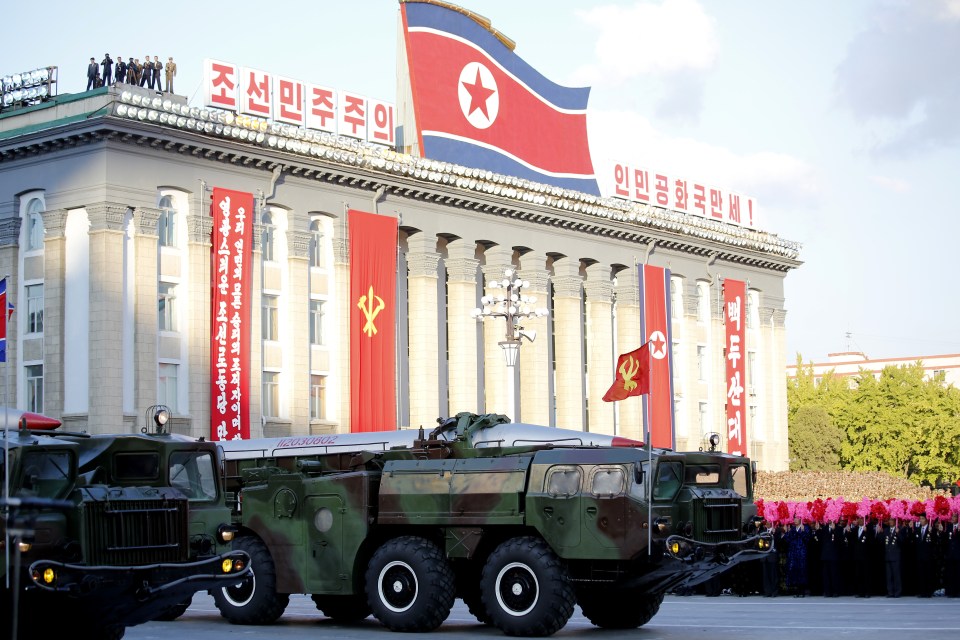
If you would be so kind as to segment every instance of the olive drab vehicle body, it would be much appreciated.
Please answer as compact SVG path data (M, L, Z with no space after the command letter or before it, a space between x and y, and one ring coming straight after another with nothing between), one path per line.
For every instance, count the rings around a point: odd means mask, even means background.
M342 622L373 615L391 631L428 631L443 623L456 597L462 598L479 621L493 625L510 636L548 636L564 626L578 603L592 623L604 628L635 628L653 617L668 589L700 583L744 560L762 556L771 548L770 537L755 535L751 466L745 458L710 452L685 453L638 447L636 442L554 428L509 424L504 416L460 414L429 433L360 434L223 443L225 483L234 503L235 547L251 554L253 577L213 593L219 610L231 623L270 624L282 614L291 593L311 594L321 612Z
M217 588L249 574L249 555L230 549L234 530L219 471L217 445L171 434L94 435L24 429L7 431L2 446L8 453L4 470L8 496L4 501L2 569L3 605L1 637L49 637L53 632L84 630L84 638L120 638L126 627L182 613L195 592Z

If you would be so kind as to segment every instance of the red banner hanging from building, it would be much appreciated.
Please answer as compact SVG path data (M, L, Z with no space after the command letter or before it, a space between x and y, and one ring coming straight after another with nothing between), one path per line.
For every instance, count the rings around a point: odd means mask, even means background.
M642 397L645 429L651 433L650 440L654 447L675 448L673 382L671 305L670 294L670 269L641 264L638 275L641 305L641 329L643 338L649 343L650 363L650 393Z
M396 390L395 336L398 220L391 217L349 210L350 275L351 432L395 430L397 426L396 411Z
M746 455L747 448L745 400L745 331L746 289L745 282L726 278L723 283L724 315L726 339L725 343L726 379L727 452L736 455Z
M250 311L252 283L253 194L214 188L211 210L213 221L211 259L211 439L217 441L249 438L250 338Z

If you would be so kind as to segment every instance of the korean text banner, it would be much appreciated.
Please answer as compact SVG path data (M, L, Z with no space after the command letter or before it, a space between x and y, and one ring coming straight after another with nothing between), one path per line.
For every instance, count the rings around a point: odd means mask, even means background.
M250 340L250 310L252 290L252 269L253 195L214 187L211 211L213 220L211 260L211 440L249 439Z
M645 426L651 434L650 441L654 447L674 448L675 442L672 360L672 337L670 287L670 269L648 265L640 265L638 277L640 289L642 337L649 343L650 359L650 394L643 397Z
M507 47L495 34L471 16L437 4L407 1L401 5L406 61L420 147L422 156L599 195L588 144L586 114L589 88L565 88L545 78Z
M391 217L350 210L348 214L350 263L350 316L351 432L396 430L395 365L395 334L398 220Z
M745 282L731 279L724 279L723 286L726 362L726 388L727 452L736 455L745 455L747 446L745 400L745 331L744 318L746 294Z

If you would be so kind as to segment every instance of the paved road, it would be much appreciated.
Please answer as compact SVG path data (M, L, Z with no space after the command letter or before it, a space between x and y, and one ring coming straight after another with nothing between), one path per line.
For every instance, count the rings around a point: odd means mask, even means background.
M642 640L702 638L788 638L794 640L829 638L833 640L876 640L881 637L899 640L957 637L960 627L960 599L873 598L869 599L841 598L826 600L815 596L801 599L721 596L717 598L667 596L659 612L648 625L629 632L599 631L581 616L578 609L566 627L553 637L604 640L627 638ZM359 625L345 626L336 624L321 615L307 596L292 596L290 605L278 624L268 627L233 626L221 619L210 596L198 593L191 607L182 618L173 622L155 622L128 629L125 640L221 640L225 638L266 638L270 640L311 640L334 637L338 640L400 640L406 636L387 631L371 617ZM444 625L430 635L438 640L458 640L462 638L505 638L495 628L478 625L459 600ZM884 631L891 635L879 636Z

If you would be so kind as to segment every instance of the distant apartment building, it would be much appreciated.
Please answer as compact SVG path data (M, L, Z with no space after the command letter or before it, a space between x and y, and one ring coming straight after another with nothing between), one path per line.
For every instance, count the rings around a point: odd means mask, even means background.
M877 378L885 367L911 365L920 361L929 379L943 372L945 384L960 386L960 354L929 355L894 358L871 359L861 352L840 352L828 354L826 361L812 363L815 381L818 383L822 376L831 371L838 376L858 376L862 371L869 372ZM797 365L787 365L787 377L792 380L797 374ZM805 362L802 366L807 367L812 364Z

